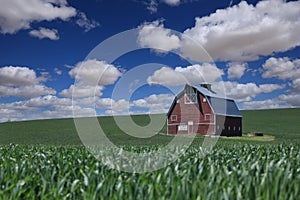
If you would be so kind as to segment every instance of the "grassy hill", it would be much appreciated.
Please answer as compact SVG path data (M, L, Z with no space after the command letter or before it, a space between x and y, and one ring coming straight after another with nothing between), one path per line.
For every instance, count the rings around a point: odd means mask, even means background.
M80 138L77 134L73 119L53 119L49 120L41 120L17 122L8 122L0 124L0 144L7 144L11 143L24 144L52 144L63 145L68 144L73 145L77 145L81 144ZM253 131L262 132L265 134L275 136L275 140L271 143L286 142L300 142L300 108L295 109L284 109L264 110L242 111L243 117L243 132L245 133ZM106 116L108 117L99 117L98 120L107 135L114 143L119 144L166 144L173 138L164 134L166 131L166 126L161 130L162 134L159 134L151 138L141 139L131 137L122 132L116 125L112 117ZM135 122L141 126L149 124L150 119L148 115L131 116ZM202 142L203 136L197 137L195 143ZM229 142L225 138L218 141L220 142ZM244 142L244 140L237 139L233 142ZM124 116L125 118L129 116Z
M277 141L283 141L287 142L300 141L300 108L292 108L288 109L284 109L264 110L260 110L242 111L243 117L243 132L247 133L248 132L254 131L275 136Z

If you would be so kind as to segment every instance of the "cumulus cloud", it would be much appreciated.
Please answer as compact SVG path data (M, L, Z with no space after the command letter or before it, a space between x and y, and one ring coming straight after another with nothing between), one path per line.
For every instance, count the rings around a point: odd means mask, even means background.
M39 30L33 30L29 32L30 35L34 37L36 37L40 39L49 38L47 39L54 40L58 40L59 38L58 31L55 29L49 29L41 27L40 26Z
M32 98L28 100L12 102L13 103L4 103L0 104L0 121L9 121L7 120L13 121L28 120L37 119L60 118L68 118L73 117L73 111L76 110L76 117L93 116L95 115L95 109L80 106L76 101L72 104L72 100L69 98L59 98L53 95L46 95Z
M139 99L132 102L132 106L149 109L149 112L152 113L166 113L168 110L174 98L174 95L170 94L155 94L151 95L142 99Z
M291 59L287 57L279 58L271 57L264 63L262 68L263 72L262 77L265 78L270 78L274 77L278 78L282 80L290 80L292 81L290 85L294 88L295 91L300 91L300 59L296 59L292 60Z
M109 98L100 98L96 103L97 108L106 109L108 109L108 113L116 114L120 113L124 111L129 111L130 105L130 103L124 99L121 99L117 101Z
M181 2L181 0L163 0L161 1L171 6L175 6L180 4Z
M147 83L151 85L154 84L158 84L168 86L180 85L187 81L186 80L184 76L178 72L171 68L167 67L162 67L162 68L156 71L155 71L153 75L147 78Z
M289 91L292 92L299 92L300 90L300 78L293 80L291 84L290 84L293 88L293 89Z
M285 102L294 107L300 107L300 94L285 94L281 95L277 98L280 100Z
M261 56L269 55L275 52L283 52L300 45L300 19L300 1L291 1L287 2L280 0L268 0L259 2L254 6L243 1L237 5L224 9L220 9L208 16L204 17L197 17L195 26L184 31L184 34L196 41L203 46L214 60L225 61L249 61L256 60ZM201 57L194 51L197 44L182 40L181 49L184 56L196 60L203 61Z
M13 66L5 66L0 68L0 85L8 86L25 85L33 85L38 83L42 80L41 79L40 77L38 78L35 71L27 67Z
M291 79L300 78L300 59L291 60L291 59L287 57L280 58L270 57L263 65L263 69L264 71L262 75L265 79L266 78L276 77L282 80Z
M98 85L93 86L89 85L80 84L76 84L76 86L72 85L67 89L62 90L59 94L62 96L72 98L88 97L93 96L100 96L102 95L102 91L104 88L104 86Z
M267 56L277 52L283 52L300 45L300 19L300 1L292 1L286 2L282 0L266 0L264 1L259 1L255 6L244 1L235 6L224 9L218 9L216 12L204 17L196 17L194 27L185 30L183 36L179 38L163 25L162 21L156 21L149 23L145 23L139 27L140 29L138 42L143 47L160 48L166 51L177 49L181 52L182 56L196 61L205 62L210 62L211 58L216 61L223 61L240 62L253 61L259 59L259 56ZM198 52L204 48L211 57Z
M254 101L244 102L243 105L243 109L249 110L266 109L274 109L278 108L287 107L287 105L283 106L282 106L278 100L279 99L268 99L270 100Z
M159 3L164 3L170 6L177 6L183 1L179 0L149 0L144 3L147 5L147 9L152 13L156 13L157 12Z
M55 90L44 85L40 85L22 86L18 87L2 86L0 84L0 97L6 97L13 96L21 98L30 98L42 95L52 94L56 94L56 92Z
M27 67L11 66L0 67L0 97L6 97L13 96L23 98L29 98L38 96L43 95L51 94L55 94L56 92L55 90L44 85L45 84L41 83L47 79L43 76L39 77L38 78L35 71Z
M180 41L179 37L174 34L172 34L170 29L165 29L161 21L158 20L150 23L145 23L140 26L139 27L138 39L137 39L140 46L143 47L148 48L152 48L159 52L164 51L170 51L176 49L180 47Z
M58 75L62 75L63 72L61 72L63 71L58 68L54 68L54 72Z
M226 96L234 99L239 102L252 100L252 99L262 93L269 93L276 90L285 88L285 85L273 84L264 84L258 85L255 83L248 83L244 84L236 82L231 82L227 81L229 82L219 82L213 85L212 89L218 93L224 93L223 89L225 90Z
M78 104L87 106L94 107L97 109L99 109L104 110L104 114L102 111L101 115L117 115L130 114L129 112L130 106L130 102L129 102L124 99L116 100L109 98L103 98L95 97L97 98L92 97L88 97L86 98L78 99L76 100Z
M81 12L79 12L77 16L78 16L78 19L76 20L76 24L81 27L84 28L85 32L87 32L101 25L98 22L94 20L89 20L86 15L85 13Z
M148 84L158 84L168 86L173 86L182 85L186 83L195 84L203 82L213 82L220 78L224 73L223 70L219 69L214 65L209 63L203 63L202 65L198 64L186 67L177 67L174 69L167 67L163 67L160 69L154 72L154 74L147 79Z
M231 79L237 79L241 78L244 74L245 71L248 66L248 64L246 63L230 62L232 63L228 63L228 78Z
M46 21L50 21L58 19L65 21L76 15L76 9L68 5L66 0L30 0L26 1L20 0L1 0L0 15L0 33L8 33L12 34L22 29L26 29L30 28L31 23L35 22Z
M70 76L81 82L86 85L93 85L97 84L102 85L107 85L112 84L123 74L116 67L103 61L99 61L95 59L91 59L93 60L82 61L84 62L79 62L69 73Z
M65 98L59 98L53 95L45 95L47 96L42 96L30 99L26 101L24 101L24 106L29 107L40 108L38 107L52 106L59 105L64 106L68 106L72 105L71 99Z
M78 98L95 96L101 96L105 85L113 84L122 74L117 67L114 66L103 61L99 61L95 59L91 59L93 60L89 60L77 63L76 66L69 71L69 74L71 77L76 79L76 86L72 85L67 89L62 90L59 94L65 97L71 97Z
M243 105L243 109L270 109L279 108L300 107L300 94L283 94L278 97L271 99L264 100L260 101L253 101L245 102L241 105Z

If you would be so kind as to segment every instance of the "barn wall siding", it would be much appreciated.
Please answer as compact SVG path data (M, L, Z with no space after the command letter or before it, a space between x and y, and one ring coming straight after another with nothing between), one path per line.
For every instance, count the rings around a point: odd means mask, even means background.
M209 128L209 126L214 126L212 125L207 125L209 124L213 124L214 122L214 116L211 108L208 102L208 101L203 102L204 96L199 93L198 96L201 107L200 106L200 109L198 104L185 104L184 100L184 96L182 96L177 100L179 101L174 107L168 118L168 134L187 134L189 130L185 131L178 131L178 125L183 124L188 126L188 121L193 121L193 133L204 134L211 134L214 130L214 128ZM172 121L172 115L176 115L177 120L176 121ZM173 124L179 124L176 126Z
M217 128L216 131L218 135L225 136L241 136L242 134L242 118L238 117L222 116L216 116L216 124Z

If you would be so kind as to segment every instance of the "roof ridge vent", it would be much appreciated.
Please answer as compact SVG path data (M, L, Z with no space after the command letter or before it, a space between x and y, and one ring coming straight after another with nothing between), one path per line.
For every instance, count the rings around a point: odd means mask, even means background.
M208 83L201 83L200 86L215 94L217 93L213 91L211 87L212 87L212 84Z

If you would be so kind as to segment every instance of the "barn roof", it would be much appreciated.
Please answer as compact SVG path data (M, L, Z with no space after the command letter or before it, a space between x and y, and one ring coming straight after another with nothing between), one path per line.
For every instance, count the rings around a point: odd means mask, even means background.
M242 116L234 100L230 99L218 98L219 97L206 96L215 114L222 115L231 116L242 117Z
M215 114L222 115L231 116L242 117L242 116L234 100L228 98L223 95L218 94L203 87L199 86L190 86L195 88L206 97L210 104Z
M239 110L234 100L218 94L203 87L199 86L194 86L186 85L185 88L188 87L192 87L195 89L204 96L205 96L215 114L220 115L227 116L242 117L242 115ZM180 96L184 94L184 90L178 94L175 98L167 115L168 115L168 117L171 112L171 111L175 105L177 100Z

